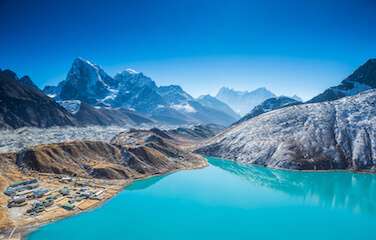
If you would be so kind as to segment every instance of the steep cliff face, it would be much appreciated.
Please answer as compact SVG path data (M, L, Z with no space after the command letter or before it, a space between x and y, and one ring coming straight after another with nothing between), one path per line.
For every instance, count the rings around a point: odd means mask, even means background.
M109 95L111 91L108 86L109 83L112 83L113 79L109 76L98 66L86 60L81 58L74 59L74 61L65 81L64 81L59 84L60 94L58 97L61 100L80 100L90 104L97 104L105 97Z
M372 90L350 97L346 97L336 101L293 106L266 113L231 127L203 144L197 151L202 154L226 158L245 163L253 163L276 168L281 168L311 170L343 169L376 171L376 165L376 109L376 90Z

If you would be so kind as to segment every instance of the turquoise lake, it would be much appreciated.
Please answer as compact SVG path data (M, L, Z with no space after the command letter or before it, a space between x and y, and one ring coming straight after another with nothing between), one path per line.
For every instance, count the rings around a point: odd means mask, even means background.
M168 175L137 181L99 208L43 226L28 236L27 240L41 240L78 239L82 240L105 239L159 240L174 239L192 240L207 239L239 239L320 240L324 239L359 240L376 239L376 175L345 172L324 172L317 173L276 170L250 165L241 165L233 162L213 158L209 158L210 165L203 169L176 172Z

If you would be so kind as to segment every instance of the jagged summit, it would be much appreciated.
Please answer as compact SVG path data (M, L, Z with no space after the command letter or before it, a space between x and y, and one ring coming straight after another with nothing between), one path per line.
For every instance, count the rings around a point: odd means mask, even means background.
M128 69L124 70L130 74L138 74L141 73L136 71L136 70L130 68L126 68Z
M358 94L358 93L369 89L376 88L376 59L372 58L367 61L357 69L349 76L345 79L337 86L332 87L326 90L322 93L308 101L311 103L335 100L347 96L352 96Z
M161 86L157 86L154 80L142 73L129 68L116 74L113 78L109 75L99 66L86 59L79 57L74 60L65 80L60 82L58 86L46 86L44 92L49 96L59 101L72 100L77 100L95 107L120 108L130 109L145 114L162 122L169 123L189 124L206 122L227 125L237 120L223 112L203 106L199 103L190 95L177 85Z
M77 65L86 64L96 68L99 66L97 66L93 63L86 59L81 57L76 57L78 58L75 58L72 65Z
M59 96L60 100L80 100L87 103L92 104L96 104L110 93L109 85L113 85L113 79L107 74L98 66L85 59L81 58L76 58L73 62L65 80L59 84L60 88L61 88Z

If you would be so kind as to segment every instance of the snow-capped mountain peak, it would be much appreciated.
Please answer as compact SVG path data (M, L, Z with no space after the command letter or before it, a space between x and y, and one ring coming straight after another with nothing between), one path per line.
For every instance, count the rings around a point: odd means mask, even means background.
M178 85L161 86L157 86L154 80L142 73L129 68L117 74L113 78L103 71L101 67L83 58L75 58L65 80L59 83L58 87L49 86L44 89L45 93L57 100L74 114L81 105L74 101L72 102L65 100L77 100L85 106L90 105L96 107L116 108L135 109L135 111L140 112L160 121L179 123L192 123L207 122L221 124L229 124L237 120L236 116L229 115L221 109L213 109L202 105Z
M222 87L216 96L216 98L227 104L239 114L244 115L248 113L252 108L269 98L276 97L276 95L264 87L258 88L252 91L239 91L226 87Z
M69 71L65 80L59 84L60 88L60 96L59 96L61 100L80 100L86 102L90 104L95 104L101 99L107 96L110 92L109 88L113 83L113 79L107 74L98 66L85 59L81 58L76 58L73 62L71 69Z
M126 68L128 69L124 70L130 74L138 74L141 73L136 71L136 70L130 68Z

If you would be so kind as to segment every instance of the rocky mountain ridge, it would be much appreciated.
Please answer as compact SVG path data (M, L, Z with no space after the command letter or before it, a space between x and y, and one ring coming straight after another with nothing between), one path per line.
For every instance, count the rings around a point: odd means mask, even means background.
M32 82L29 77L22 77L20 80L15 73L9 70L0 71L0 128L17 128L25 126L47 127L54 126L72 126L77 124L77 122L71 114L53 100L43 94Z
M345 79L337 86L332 87L326 90L322 93L307 102L312 103L335 100L347 96L352 96L357 94L363 91L371 89L376 88L376 59L370 59L358 68L349 76Z
M252 109L250 113L247 114L234 124L234 125L248 120L264 113L272 111L278 109L294 105L301 104L302 102L289 97L281 96L282 97L277 97L268 99L263 102Z
M82 58L75 59L69 72L65 80L59 83L57 87L51 86L47 86L43 89L45 93L57 100L78 100L92 106L112 108L122 108L131 109L141 113L155 120L170 124L196 124L209 122L224 125L229 125L237 119L231 115L218 109L204 106L197 101L180 87L176 85L162 86L157 86L153 80L142 73L129 69L117 74L112 78L101 69L98 65L94 64L89 61Z
M205 142L197 151L202 154L230 159L245 163L253 163L275 168L282 168L304 170L348 169L358 171L376 171L376 146L374 140L376 136L376 90L370 90L354 96L347 97L334 101L311 104L296 105L265 113L233 126Z

